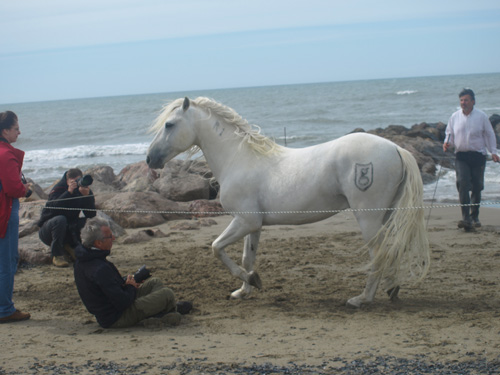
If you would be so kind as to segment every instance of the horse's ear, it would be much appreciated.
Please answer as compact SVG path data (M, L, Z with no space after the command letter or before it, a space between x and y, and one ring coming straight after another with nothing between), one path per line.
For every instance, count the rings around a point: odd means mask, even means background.
M183 104L183 107L182 107L185 112L189 107L190 105L190 101L188 97L185 97Z

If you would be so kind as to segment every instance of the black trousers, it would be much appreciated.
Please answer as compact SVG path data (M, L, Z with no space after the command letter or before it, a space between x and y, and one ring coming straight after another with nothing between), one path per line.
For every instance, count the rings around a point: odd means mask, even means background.
M63 214L52 218L46 221L39 230L39 238L45 245L50 246L52 256L64 256L64 245L68 243L71 247L75 247L80 241L80 231L85 224L86 218L78 218L78 221L74 223L68 223L67 219Z
M456 173L456 184L459 195L460 205L478 204L473 206L461 206L463 221L470 221L471 219L477 219L479 214L479 204L481 200L481 192L484 188L484 175L486 163L486 156L479 152L457 152L456 155L455 165Z

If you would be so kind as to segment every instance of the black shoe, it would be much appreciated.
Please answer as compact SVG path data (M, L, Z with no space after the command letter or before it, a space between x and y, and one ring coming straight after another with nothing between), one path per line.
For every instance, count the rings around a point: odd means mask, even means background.
M176 308L177 312L183 315L185 315L189 313L192 309L193 308L193 304L191 302L187 301L178 301L176 304Z
M462 228L467 232L471 232L475 231L475 229L470 221L469 221L462 220L458 222L458 228Z
M472 219L473 225L473 226L477 228L481 227L481 223L478 218L474 218Z

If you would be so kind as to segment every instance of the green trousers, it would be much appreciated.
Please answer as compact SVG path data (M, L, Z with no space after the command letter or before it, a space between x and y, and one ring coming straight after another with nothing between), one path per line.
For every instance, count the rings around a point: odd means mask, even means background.
M127 308L117 322L116 322L109 328L119 328L130 327L135 325L142 320L155 315L161 312L175 311L176 305L175 297L173 291L165 286L161 280L157 278L150 278L143 283L137 290L136 298L132 305Z

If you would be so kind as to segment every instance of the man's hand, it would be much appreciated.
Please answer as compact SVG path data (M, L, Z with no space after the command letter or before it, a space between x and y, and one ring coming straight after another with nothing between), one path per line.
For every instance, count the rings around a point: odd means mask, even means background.
M135 288L139 288L141 284L139 284L137 283L132 275L127 275L127 278L125 282L126 285L131 285L135 287Z
M78 185L76 181L77 180L72 180L68 181L68 192L71 194L73 194L74 190L78 187Z
M81 186L79 188L80 193L84 196L88 196L90 192L90 188L89 187L85 187Z
M500 162L500 157L496 154L492 154L492 160L495 162Z
M450 144L448 143L444 143L443 146L443 151L446 152L447 152L450 147Z

